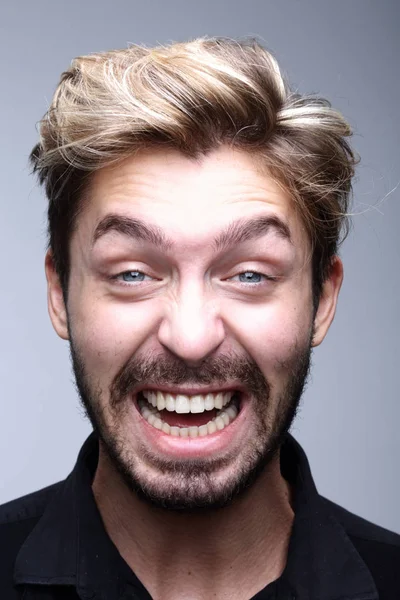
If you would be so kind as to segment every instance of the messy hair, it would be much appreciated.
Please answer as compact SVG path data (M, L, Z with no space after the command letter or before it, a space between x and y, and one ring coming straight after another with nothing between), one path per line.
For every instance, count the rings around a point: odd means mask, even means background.
M192 41L151 48L135 45L127 48L77 57L62 75L48 111L40 123L40 141L31 152L31 162L48 198L48 241L63 291L67 295L69 272L69 241L82 205L85 191L95 171L132 155L140 149L159 146L176 149L188 157L196 158L224 144L247 151L262 160L268 171L289 195L302 219L312 245L312 263L314 309L318 305L323 283L329 274L333 258L349 230L348 207L356 158L346 138L351 135L350 126L339 112L333 109L327 100L314 96L304 96L291 90L274 56L254 40L240 42L223 38L200 38Z

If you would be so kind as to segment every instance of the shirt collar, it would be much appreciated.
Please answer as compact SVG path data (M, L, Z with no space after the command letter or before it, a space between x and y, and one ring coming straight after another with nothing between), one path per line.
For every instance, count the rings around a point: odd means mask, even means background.
M128 585L134 588L141 585L121 556L107 534L95 501L91 487L98 459L98 440L93 432L83 445L72 473L62 484L46 508L43 515L21 548L15 564L14 577L16 584L62 585L75 586L81 598L91 598L95 590L101 598L120 598Z
M16 584L75 585L81 597L90 597L94 590L101 591L101 598L120 598L128 586L132 592L140 589L141 598L146 596L144 588L121 557L105 531L92 491L91 484L98 460L98 440L92 432L81 449L74 469L68 478L62 483L35 527L21 548L16 561L14 575ZM298 600L334 600L347 597L357 600L378 600L378 594L371 575L342 526L331 513L316 489L306 455L298 442L289 433L281 449L281 473L294 487L294 507L295 517L289 545L287 564L279 582Z
M295 517L288 549L288 560L282 577L290 586L297 600L333 600L347 598L354 600L378 600L378 592L369 570L354 546L343 527L330 511L315 486L306 454L298 442L288 433L287 441L281 448L281 471L283 476L294 485L295 493L294 509Z

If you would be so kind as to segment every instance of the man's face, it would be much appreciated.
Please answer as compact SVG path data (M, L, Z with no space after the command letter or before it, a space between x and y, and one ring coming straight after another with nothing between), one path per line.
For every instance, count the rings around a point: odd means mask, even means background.
M172 508L221 506L252 483L273 459L293 420L308 372L313 326L310 248L304 228L285 192L245 152L221 148L196 161L171 150L149 150L95 174L71 241L71 266L68 301L68 333L79 391L93 424L100 434L103 446L129 486L154 503Z

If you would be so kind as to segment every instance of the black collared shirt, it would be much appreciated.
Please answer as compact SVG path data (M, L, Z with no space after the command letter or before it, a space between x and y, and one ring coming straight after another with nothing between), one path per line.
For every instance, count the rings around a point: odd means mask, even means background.
M75 468L66 480L44 489L0 506L0 600L151 600L151 596L122 558L106 533L92 493L91 485L98 460L98 442L93 433L82 447ZM281 577L253 596L252 600L379 600L400 600L400 535L373 524L349 512L318 494L305 453L296 440L289 434L281 450L281 471L284 478L291 483L294 490L294 522L290 540L286 567Z

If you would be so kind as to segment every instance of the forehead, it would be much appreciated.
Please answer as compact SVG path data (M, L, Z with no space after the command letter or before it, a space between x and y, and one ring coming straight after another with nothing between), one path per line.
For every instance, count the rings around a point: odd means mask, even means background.
M165 229L171 235L188 242L195 236L198 241L216 232L232 220L263 214L277 217L287 224L294 239L300 242L305 235L292 202L282 186L248 152L222 147L198 159L189 158L174 150L153 149L139 152L115 165L99 170L93 175L88 191L88 197L81 218L89 230L93 230L100 221L109 214L116 214L145 220Z

